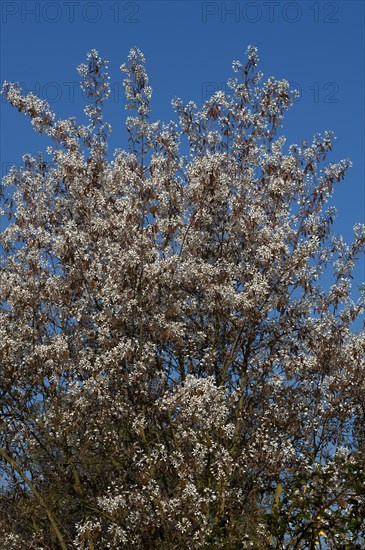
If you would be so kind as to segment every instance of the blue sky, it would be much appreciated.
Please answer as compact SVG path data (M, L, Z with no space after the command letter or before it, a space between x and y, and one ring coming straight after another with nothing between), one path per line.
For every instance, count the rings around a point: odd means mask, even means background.
M350 157L354 164L347 179L336 188L333 203L338 207L338 217L334 227L349 242L352 238L352 227L357 222L365 223L364 164L364 1L358 0L329 2L325 0L282 1L278 0L217 2L184 1L85 1L81 0L55 1L4 1L0 2L1 16L1 80L21 82L27 91L31 90L47 100L60 118L75 116L84 123L84 101L79 87L76 66L85 61L87 51L95 47L100 54L109 59L112 93L105 110L106 119L113 125L109 151L127 146L121 65L125 62L130 48L136 45L144 52L153 93L151 119L167 121L174 117L170 100L176 96L195 101L199 105L217 89L224 89L224 84L232 74L231 64L234 59L244 60L247 44L258 46L261 69L266 77L285 78L301 91L301 96L285 118L283 132L288 138L287 144L305 139L309 141L314 133L332 129L338 138L330 162ZM28 119L9 106L1 98L1 151L2 175L10 165L21 162L21 154L45 151L48 140L35 134ZM358 283L365 279L365 262L363 258L356 276Z

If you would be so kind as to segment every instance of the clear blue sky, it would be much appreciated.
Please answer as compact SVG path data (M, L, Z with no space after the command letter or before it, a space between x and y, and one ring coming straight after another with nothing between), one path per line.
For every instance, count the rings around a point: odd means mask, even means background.
M278 0L216 2L184 1L75 1L10 1L2 0L1 5L1 80L22 82L28 91L32 90L50 102L52 108L61 119L73 115L84 122L82 93L78 86L77 65L85 61L87 51L93 48L109 60L112 91L106 110L106 117L113 129L110 144L111 153L117 147L126 147L127 139L120 64L125 62L130 48L136 45L144 52L153 92L152 119L168 120L174 117L170 101L175 95L199 104L232 76L231 63L233 59L244 59L244 51L249 43L259 48L260 68L266 77L285 78L301 89L301 96L286 117L284 131L289 143L310 140L314 133L332 129L338 138L330 162L350 157L354 164L347 179L336 188L333 203L339 208L334 230L343 234L346 240L352 240L352 226L357 222L365 222L364 167L364 3L360 0L331 1L321 0L282 1ZM34 133L28 119L1 99L1 145L2 175L10 164L21 162L21 154L45 151L48 140ZM365 263L363 258L357 281L365 280Z

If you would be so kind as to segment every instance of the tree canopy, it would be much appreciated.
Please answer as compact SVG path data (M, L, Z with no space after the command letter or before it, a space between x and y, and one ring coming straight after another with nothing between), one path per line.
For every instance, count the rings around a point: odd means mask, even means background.
M285 112L296 97L286 80L262 79L256 47L248 46L246 62L235 61L226 92L218 91L198 108L196 103L173 99L176 122L151 122L151 91L142 52L134 47L122 68L127 105L128 147L109 156L107 145L111 127L103 120L103 105L109 94L106 60L93 49L78 70L87 98L87 124L57 119L46 102L6 81L2 90L9 103L28 116L35 130L51 139L46 155L24 155L21 167L15 167L2 179L1 208L9 223L1 233L0 446L0 549L219 549L352 549L364 547L365 491L364 419L365 409L365 331L358 326L364 311L364 285L353 295L353 270L365 244L365 225L356 224L351 245L331 231L336 209L326 207L336 184L344 179L351 161L328 162L335 138L328 130L308 143L286 145L280 130ZM333 284L325 284L323 277L330 272Z

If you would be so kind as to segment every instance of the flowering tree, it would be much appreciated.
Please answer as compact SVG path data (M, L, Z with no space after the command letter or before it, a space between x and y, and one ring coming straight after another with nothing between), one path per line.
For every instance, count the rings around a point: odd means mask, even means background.
M285 151L285 139L277 133L295 96L287 82L270 78L262 83L256 48L248 47L246 64L233 62L235 77L228 81L231 93L216 92L199 110L193 102L172 101L179 123L150 122L151 91L141 51L132 48L126 65L122 65L127 106L135 115L127 118L129 151L118 150L108 161L107 140L111 129L103 120L103 104L109 93L106 61L94 49L78 70L90 101L85 110L90 123L80 126L73 118L58 121L46 102L6 81L2 90L10 104L30 117L34 129L51 137L48 157L24 155L22 168L13 168L2 182L2 212L10 222L1 234L0 453L0 549L15 549L236 549L352 549L364 546L364 495L365 333L355 322L364 313L364 287L355 301L351 289L352 270L365 244L365 226L356 224L351 246L330 232L335 209L324 209L336 183L345 178L349 160L320 167L333 147L333 136L328 132L314 137L312 144L292 145ZM333 286L321 283L328 264L332 264ZM191 156L181 155L181 146L187 146Z

